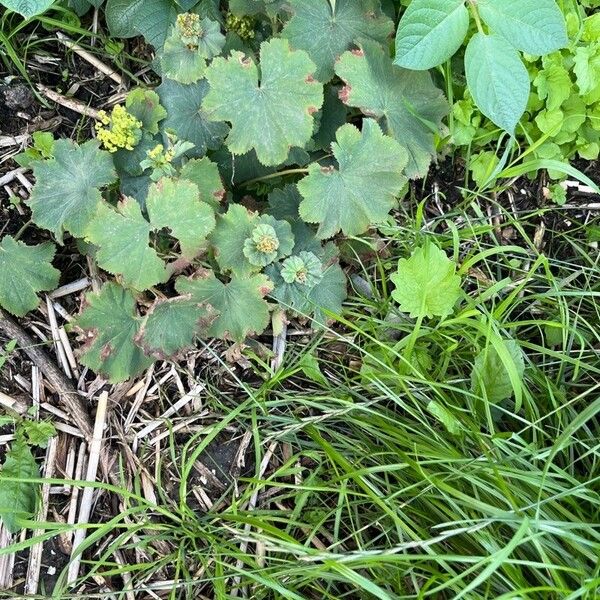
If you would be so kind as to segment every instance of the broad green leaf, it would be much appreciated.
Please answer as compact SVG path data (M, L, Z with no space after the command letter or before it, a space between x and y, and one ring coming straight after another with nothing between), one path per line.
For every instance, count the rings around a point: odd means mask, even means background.
M125 198L116 209L105 203L100 204L95 217L86 230L85 239L100 247L96 253L96 259L100 267L112 274L121 275L124 283L138 290L145 290L165 280L166 276L164 263L158 256L155 250L149 246L149 237L152 227L143 217L138 203L130 198Z
M184 179L178 180L163 178L150 187L146 202L147 209L151 224L155 229L168 228L174 237L179 240L183 256L191 259L195 257L203 246L207 236L215 228L215 218L213 208L208 204L200 200L200 193L198 187L193 183Z
M264 298L272 289L272 282L264 275L254 275L246 277L233 277L229 283L224 283L217 279L212 271L201 270L194 276L190 278L180 277L176 283L176 289L180 294L185 295L189 294L192 300L198 303L210 305L219 314L207 331L208 336L242 343L246 337L262 333L269 323L269 310L268 305Z
M136 337L135 341L144 351L148 355L161 360L166 360L175 356L183 350L192 346L195 338L200 335L205 333L216 317L216 313L208 306L200 304L186 297L178 297L167 300L157 301L147 314Z
M567 46L568 40L565 19L555 0L477 0L477 5L480 16L493 32L501 35L516 48L529 54L538 55L546 54Z
M517 124L524 113L528 102L530 88L529 75L515 48L510 45L504 38L497 34L487 35L477 32L471 39L465 52L465 68L469 90L481 112L498 126L513 135Z
M413 0L402 17L398 26L396 37L396 57L393 63L407 69L426 70L441 64L454 55L461 45L467 33L469 25L469 13L465 5L465 0Z
M434 416L437 420L441 422L449 433L453 435L459 435L461 431L461 423L448 409L438 402L433 400L428 403L427 408L428 412Z
M378 45L371 42L363 42L360 50L344 53L336 65L336 74L348 85L340 92L340 96L347 106L357 107L366 115L379 120L385 132L392 136L407 150L409 155L406 172L410 179L425 176L432 158L436 155L435 136L440 129L442 121L449 111L449 106L443 94L433 83L429 73L408 70L395 66L385 50Z
M512 372L515 379L521 381L523 377L525 366L522 350L516 340L502 340L504 357L500 356L495 346L490 346L485 349L476 357L471 377L471 390L476 394L486 397L489 402L495 404L499 403L510 398L514 392L513 385L509 372Z
M383 134L378 124L373 119L364 119L362 132L349 123L337 131L337 142L331 146L339 168L321 166L315 163L310 165L308 175L298 183L298 189L304 199L300 205L300 214L303 220L309 223L319 223L318 238L325 239L331 237L340 231L349 236L364 233L370 226L384 221L393 207L397 196L406 182L403 172L407 162L406 152L394 139Z
M164 42L170 25L175 22L177 11L173 3L169 0L108 0L105 9L105 17L110 32L113 37L126 38L143 35L147 42L157 47L162 46Z
M255 225L252 230L250 236L244 240L243 251L244 255L252 265L260 268L279 260L290 255L294 247L294 238L290 224L285 221L280 221L269 215L261 215L257 220Z
M315 116L318 123L318 128L313 137L315 148L329 151L331 143L335 141L335 134L338 128L345 124L347 119L347 107L341 101L339 97L339 86L327 85L324 91L324 101L322 109Z
M16 533L21 529L20 521L31 517L35 511L38 493L38 487L36 483L15 481L7 481L3 478L31 479L40 477L39 469L28 445L22 437L18 436L7 454L0 473L0 516L4 525L9 532Z
M386 46L394 27L394 22L382 13L379 0L337 0L333 9L330 0L290 0L292 16L282 31L282 36L289 39L292 47L307 51L317 67L315 77L324 83L334 78L334 63L342 53L350 48L352 44L360 40L369 39Z
M180 178L190 181L196 185L199 191L201 200L209 204L214 208L218 208L225 197L226 193L217 165L206 157L199 159L193 159L187 162L180 170L179 174Z
M75 236L81 237L97 210L102 198L100 189L113 183L116 178L111 154L99 149L99 143L94 140L86 142L81 146L68 139L56 140L54 147L54 158L34 163L33 170L36 182L31 192L29 203L32 211L32 219L35 224L53 232L59 242L62 243L63 233L67 231Z
M7 8L18 13L27 19L34 16L42 13L48 9L54 2L54 0L1 0L0 4L4 5Z
M5 236L0 243L0 306L16 316L23 316L28 312L36 308L40 302L36 294L41 291L50 291L57 287L61 273L51 265L55 252L54 245L48 242L34 246L28 246L10 236Z
M153 91L140 88L135 88L127 94L125 105L128 113L132 115L142 123L142 129L152 134L157 134L159 130L159 123L167 117L167 112L164 107L160 104L160 99L157 93Z
M597 92L592 100L596 101L600 100L600 43L596 43L578 47L575 53L573 69L577 79L577 85L582 95L588 94L596 90Z
M136 311L136 300L131 292L114 283L106 283L98 293L89 293L86 297L87 306L73 324L84 331L86 342L82 350L81 363L98 373L107 376L111 383L122 382L138 374L150 366L154 360L147 357L134 342L142 322Z
M186 85L165 78L156 90L162 103L169 115L162 123L162 127L166 130L173 130L180 140L192 142L196 147L190 152L195 156L203 156L208 149L214 150L220 147L229 130L227 123L209 121L201 103L208 92L209 86L205 79L194 84Z
M461 293L461 278L456 273L456 264L447 257L446 253L428 240L424 245L415 249L410 258L399 260L397 272L390 277L395 286L392 296L399 304L401 312L408 312L411 318L436 316L445 317L451 313Z
M546 100L546 108L551 111L557 110L571 95L572 85L571 79L569 73L565 67L562 55L561 53L556 53L543 59L543 68L538 73L533 83L537 90L538 95L541 100Z
M228 59L216 57L206 72L206 76L211 88L201 106L210 120L230 122L232 127L226 141L227 146L234 155L243 154L254 148L261 163L267 166L274 166L285 162L292 146L304 147L312 137L314 126L314 113L318 111L323 102L323 86L312 78L316 66L304 51L292 51L287 40L274 38L261 44L260 57L260 82L258 66L242 53L234 51Z
M265 14L270 17L275 17L287 0L229 0L229 10L234 14L238 16Z

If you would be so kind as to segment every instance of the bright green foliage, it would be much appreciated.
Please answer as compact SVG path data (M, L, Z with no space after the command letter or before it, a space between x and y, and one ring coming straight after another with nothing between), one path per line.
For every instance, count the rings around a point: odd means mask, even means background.
M519 384L522 380L525 368L523 353L518 343L514 340L501 340L499 346L490 346L482 351L475 360L471 377L471 390L476 394L487 399L491 404L497 404L508 399L513 395L515 383Z
M98 293L91 293L86 296L87 306L75 321L74 326L82 329L85 335L85 344L82 350L81 363L98 373L107 376L112 384L134 376L150 366L152 362L134 342L141 326L141 320L137 315L135 298L131 292L114 283L106 283Z
M32 169L37 182L32 189L29 202L32 210L32 218L35 224L53 232L58 241L62 243L64 231L68 232L75 236L82 236L87 226L96 213L101 200L100 189L114 182L116 177L111 156L108 152L100 150L98 141L89 141L80 146L70 140L62 139L54 143L54 157L49 160L35 162Z
M442 120L448 111L448 105L442 93L433 83L429 73L405 70L394 66L387 53L377 44L370 42L362 42L360 51L347 52L342 55L335 68L337 75L348 85L339 93L342 100L349 106L360 108L366 115L374 117L380 121L385 131L399 142L408 152L409 156L406 171L410 178L421 177L425 174L435 152L434 136L433 130L439 129Z
M178 297L168 300L162 300L156 303L147 314L137 335L135 341L144 351L148 355L158 359L165 360L173 357L183 350L192 346L196 336L204 334L216 317L216 313L208 306L200 304L186 297Z
M193 301L202 304L208 304L217 311L218 315L206 333L212 337L240 342L244 341L246 337L262 333L269 323L269 308L264 298L272 289L272 284L268 278L263 275L254 275L246 277L240 277L234 276L229 283L224 283L215 277L214 271L201 270L192 278L179 278L176 283L176 290L183 295L190 295Z
M448 258L445 252L428 240L424 245L415 249L410 258L406 259L400 259L398 263L398 272L390 277L395 286L392 296L399 304L401 311L409 313L410 317L444 317L450 314L461 293L461 278L456 273L456 264Z
M178 180L163 178L150 187L146 203L148 213L152 226L156 228L168 228L174 237L179 240L183 256L190 258L195 257L203 245L207 236L215 228L215 219L213 208L208 204L200 200L200 193L198 187L193 183L184 179Z
M407 161L406 153L394 139L384 135L376 122L370 119L364 121L362 133L354 125L346 124L338 130L336 143L332 147L340 169L310 164L309 175L298 183L298 189L304 198L300 206L300 215L307 223L319 223L318 238L326 239L341 231L346 235L357 235L365 232L371 225L383 222L394 205L396 197L406 182L403 171Z
M442 423L448 432L454 435L459 435L461 431L461 427L460 420L455 417L451 412L438 402L432 400L427 405L428 412L433 415L436 419Z
M304 51L292 51L287 40L273 39L260 45L260 79L257 65L242 53L234 51L228 59L216 57L205 74L211 89L203 102L202 107L210 121L230 121L232 128L225 143L233 154L243 154L254 148L261 163L268 166L281 164L287 159L291 146L304 147L312 137L314 126L314 115L323 103L323 86L313 79L315 65Z
M290 254L294 246L294 238L290 224L285 221L279 221L268 215L262 215L257 221L249 238L244 241L243 253L251 264L259 267L263 267Z
M211 161L206 157L199 159L193 159L187 162L180 170L180 177L194 183L198 188L201 200L209 204L214 208L218 208L226 193L217 165Z
M58 284L61 273L50 264L56 251L52 243L45 243L34 246L29 246L9 236L5 236L0 243L0 306L16 316L23 316L38 306L39 300L37 296L37 292L53 290Z
M53 155L55 139L51 132L36 131L32 135L33 146L20 153L13 157L13 158L20 166L28 168L32 166L34 161L52 158Z
M1 0L0 5L4 6L8 9L16 12L22 15L23 17L28 18L32 17L45 11L53 4L54 0Z
M184 84L194 83L203 77L207 65L207 61L220 53L225 43L225 36L220 32L220 24L207 18L202 19L195 12L178 15L175 25L165 42L163 51L161 55L161 64L164 75L169 78Z
M465 0L420 0L412 3L405 12L398 27L396 35L396 55L395 64L409 69L426 70L443 63L456 53L463 41L467 33L469 25L469 13L465 5Z
M159 123L166 118L167 114L166 110L160 103L160 98L156 92L139 88L136 88L129 92L126 98L125 105L127 112L135 117L142 125L142 129L152 134L158 133L159 129Z
M129 197L120 202L116 209L105 203L100 204L95 217L86 230L85 239L100 247L95 255L99 265L108 272L122 276L124 283L140 290L144 290L156 284L164 281L166 276L163 262L149 245L149 237L152 227L143 217L138 203Z
M393 21L382 13L379 0L338 0L333 4L327 0L290 0L292 15L282 32L282 36L289 39L292 47L306 51L317 66L315 77L325 83L334 77L334 64L338 57L354 43L360 40L367 39L385 45L394 28Z

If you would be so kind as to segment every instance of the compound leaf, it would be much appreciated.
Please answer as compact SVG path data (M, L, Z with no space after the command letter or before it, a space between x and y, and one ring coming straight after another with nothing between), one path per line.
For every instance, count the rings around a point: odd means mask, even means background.
M454 305L460 296L461 277L456 274L456 264L448 258L445 252L428 240L423 247L416 248L409 259L399 259L397 273L390 276L395 286L392 296L400 305L400 310L409 313L411 318L422 317L446 316L452 312Z
M259 274L246 277L233 277L229 283L224 283L217 279L212 271L201 270L194 276L190 278L180 277L176 283L176 290L183 295L190 295L191 299L198 303L208 304L216 310L218 315L206 332L210 336L242 343L247 336L261 334L269 323L269 310L268 305L264 298L272 289L272 283L266 276Z
M370 39L380 44L385 45L394 28L394 22L382 13L379 0L337 0L334 5L328 0L289 0L293 15L282 31L282 36L290 40L292 47L305 50L317 66L315 77L325 83L334 77L334 64L338 57L354 43L362 39Z
M567 46L568 40L566 25L562 12L554 0L478 0L477 5L481 17L493 32L501 35L516 48L529 54L538 55L546 54Z
M48 9L54 2L54 0L3 0L0 3L10 10L15 11L27 19L34 16L42 13Z
M393 63L407 69L426 70L441 64L450 58L460 47L467 33L469 25L469 13L465 5L465 0L413 0L402 17L398 26L396 37L396 57Z
M434 132L439 131L442 120L449 110L448 104L442 92L434 85L428 72L413 71L400 68L394 65L385 50L377 44L366 41L361 43L362 50L344 53L336 65L336 73L347 84L340 93L340 97L347 105L358 108L365 114L379 120L385 132L395 138L410 153L406 172L411 179L424 176L433 157L436 153Z
M407 181L402 172L407 163L407 155L403 148L392 138L383 134L377 122L371 119L365 119L362 132L349 123L343 126L337 131L337 143L332 145L334 155L339 165L338 169L331 167L322 167L315 163L310 165L308 175L298 183L298 189L304 198L300 206L300 216L307 222L320 224L317 235L321 240L331 237L340 231L349 236L364 233L371 225L380 223L386 219L395 202L395 198Z
M529 75L515 48L500 35L476 33L470 40L465 53L465 68L468 86L475 101L482 113L507 132L513 135L516 126L525 111L529 97L530 85Z
M95 217L86 230L86 239L99 247L96 256L99 266L110 273L121 275L124 283L141 291L165 280L166 273L163 261L158 256L155 250L149 246L149 235L153 227L143 218L139 204L133 199L125 198L115 209L105 202L100 205Z
M53 232L60 243L66 230L73 235L81 237L97 210L102 198L100 189L114 182L116 178L111 154L99 149L99 143L95 140L88 141L81 146L70 140L62 139L54 143L54 157L49 160L34 162L33 171L36 180L29 201L32 212L32 219L35 224Z
M54 245L48 242L34 246L29 246L6 235L0 243L0 305L9 312L17 316L23 316L38 306L39 300L37 296L37 292L53 290L58 284L61 273L50 264L55 254Z
M179 240L183 256L191 259L197 255L208 235L215 228L215 218L213 208L208 204L200 200L200 193L198 187L193 183L184 179L178 180L163 178L150 187L146 202L147 211L152 225L156 228L169 228L173 236Z
M275 38L260 45L260 81L258 66L241 52L233 51L228 59L216 57L205 73L210 86L210 90L201 106L210 120L231 122L232 128L225 143L233 154L243 154L254 148L260 162L267 166L274 166L285 162L292 146L304 147L310 141L314 128L314 115L323 103L323 86L312 78L315 66L304 50L292 51L287 40Z
M122 382L138 374L152 364L153 360L146 356L134 342L141 325L141 320L137 315L135 298L131 292L114 283L106 283L98 293L89 293L86 298L88 305L74 322L75 326L83 330L87 339L81 359L82 364L108 377L111 383Z

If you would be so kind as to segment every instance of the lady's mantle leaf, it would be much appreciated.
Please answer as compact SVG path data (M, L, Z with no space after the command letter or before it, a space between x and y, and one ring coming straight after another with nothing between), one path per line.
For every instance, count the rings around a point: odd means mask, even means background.
M35 224L53 232L61 244L65 230L75 236L82 236L86 227L94 216L101 201L101 194L99 189L113 183L116 178L111 154L99 149L99 144L96 140L89 141L80 146L71 140L64 139L55 141L53 159L34 162L33 169L36 183L32 190L29 202L32 210L32 218Z
M141 325L141 319L137 316L135 298L131 292L114 283L106 283L98 293L89 293L86 298L88 305L73 324L82 329L87 334L87 340L83 349L82 364L96 372L108 376L111 383L121 382L139 373L151 365L153 361L145 355L139 347L133 343Z
M122 275L124 283L140 290L144 290L164 280L166 275L163 261L158 256L155 250L149 247L149 237L152 227L143 217L138 203L130 198L126 198L115 209L106 203L100 205L94 219L87 228L86 239L99 247L96 256L99 266L110 273Z
M410 318L423 317L446 316L452 312L454 305L460 296L461 277L456 274L456 266L439 247L428 241L425 245L416 249L409 259L400 259L398 265L398 272L390 277L396 287L391 296L400 304L401 311L410 313Z
M179 240L183 256L190 258L195 257L201 248L207 236L215 227L215 218L213 208L208 204L200 201L200 192L195 184L186 180L174 180L167 178L163 178L150 187L146 203L148 213L152 226L158 229L163 228L169 228L175 238Z
M179 173L180 178L190 181L198 187L200 194L200 200L209 204L215 208L219 207L226 194L217 164L214 163L206 157L189 160L181 169Z
M260 57L261 81L257 65L242 53L234 51L228 59L217 56L205 73L210 86L210 90L201 106L210 120L231 122L232 128L226 143L233 154L243 154L254 148L261 163L268 166L280 165L287 159L291 146L304 147L311 138L314 128L313 114L318 111L323 102L323 86L312 78L316 67L304 50L292 51L287 40L276 38L261 44Z
M37 497L37 484L23 481L8 481L2 480L8 477L12 478L29 479L40 477L39 470L30 449L21 435L13 444L7 455L0 474L0 516L4 525L9 532L16 533L21 529L18 521L31 517L35 510Z
M128 113L132 115L142 123L142 129L152 134L158 133L159 129L158 124L167 116L167 112L160 103L160 99L157 93L153 91L140 88L135 88L127 94L125 105Z
M435 153L434 132L439 130L442 120L450 110L442 92L433 84L430 74L426 72L406 70L395 66L385 50L373 42L366 41L361 43L362 50L343 53L335 68L337 75L348 85L340 92L340 96L347 105L359 108L366 115L377 118L381 123L384 131L396 139L409 152L409 159L406 171L410 179L424 176Z
M272 282L265 275L254 275L246 277L233 277L230 282L226 284L217 279L212 271L201 270L192 278L178 278L176 286L177 291L183 295L189 295L193 301L202 304L210 304L219 314L207 331L207 336L239 342L243 342L246 337L262 333L269 323L269 312L268 305L264 298L272 289Z
M45 243L35 246L28 246L19 241L15 241L11 236L6 236L0 243L0 305L9 312L17 316L23 316L28 312L36 308L39 302L36 292L53 290L58 284L60 276L60 272L50 265L56 251L52 243Z
M333 78L335 60L354 43L362 39L369 39L385 45L388 37L393 33L394 22L382 13L379 0L337 0L333 9L330 0L289 0L293 14L282 32L282 36L290 40L292 47L307 51L317 66L315 77L321 81L326 82Z
M363 122L362 132L349 123L343 126L337 131L337 143L332 145L333 153L339 164L339 170L332 167L321 167L315 163L310 165L308 175L298 183L298 189L304 198L300 206L300 215L307 222L320 224L317 236L322 239L332 237L341 230L346 235L357 235L363 233L372 225L384 221L394 205L395 197L407 181L402 172L407 162L406 152L394 139L383 134L378 124L374 120L368 119Z

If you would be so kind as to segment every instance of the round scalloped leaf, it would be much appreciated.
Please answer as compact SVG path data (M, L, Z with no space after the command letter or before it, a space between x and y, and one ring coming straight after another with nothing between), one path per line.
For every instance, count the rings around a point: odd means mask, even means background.
M233 154L239 155L254 149L260 162L268 167L278 165L286 161L292 146L304 147L311 139L314 129L314 115L323 103L323 86L312 78L315 66L304 50L292 51L287 40L275 38L261 44L260 55L260 81L258 66L241 52L233 51L229 58L216 57L205 73L210 86L210 90L201 106L210 120L231 122L232 127L226 141L228 147Z
M259 274L246 277L233 277L229 283L224 283L217 279L212 271L201 270L194 276L190 278L180 277L176 283L176 289L180 294L185 295L189 294L193 301L203 304L209 304L219 314L207 331L208 336L238 342L243 342L247 336L262 334L269 322L269 307L264 298L272 289L272 283L266 276Z
M338 169L331 167L321 167L315 163L309 165L309 174L298 183L298 188L304 199L300 205L300 214L303 220L309 223L320 223L317 236L322 239L327 239L340 231L349 236L362 234L372 225L384 222L395 203L395 199L406 182L403 172L407 159L405 150L392 138L383 134L376 121L369 119L363 121L363 131L348 123L337 131L337 143L332 145L333 153L339 165Z
M279 221L269 215L262 215L258 220L249 238L244 241L243 253L252 265L259 267L263 267L284 257L290 254L294 246L294 238L290 224L285 221Z
M128 113L129 113L142 123L142 129L152 134L158 133L159 129L159 123L167 117L167 112L164 107L160 104L160 99L157 93L153 91L140 88L135 88L127 94L125 105Z
M226 194L217 164L206 157L190 160L180 169L179 174L180 178L190 181L196 185L199 191L201 200L209 204L215 209L219 208Z
M307 51L317 67L316 78L325 83L334 77L334 64L338 57L354 43L362 39L369 39L386 46L388 37L394 32L394 22L382 13L379 0L337 0L333 9L330 0L289 0L293 15L282 31L282 36L290 40L292 47Z
M434 131L441 127L442 119L449 113L449 106L443 94L433 83L431 76L428 72L413 71L396 67L386 51L380 45L366 41L361 43L362 49L344 53L336 64L336 74L347 84L339 94L346 105L359 108L365 115L376 118L380 121L386 132L397 140L409 152L409 159L406 171L409 178L417 178L425 175L432 159L436 154Z
M184 179L178 180L163 178L150 187L146 202L147 210L152 226L158 229L163 228L169 228L172 234L180 243L182 255L190 259L195 257L203 246L207 236L215 228L215 218L213 208L208 204L200 200L200 193L197 186L193 183Z
M220 147L229 130L227 124L221 121L208 120L206 113L202 107L202 102L208 91L209 87L206 80L201 80L194 84L187 85L168 79L164 79L160 86L156 89L162 104L167 111L168 115L161 125L164 130L173 130L179 139L193 143L195 147L187 154L199 157L204 155L208 149L214 150Z
M97 210L102 198L100 189L113 183L117 179L110 153L99 149L99 142L92 140L80 145L70 140L62 139L54 143L54 157L48 160L36 161L32 167L36 182L31 192L29 202L32 212L32 220L38 226L52 231L61 244L63 239L63 233L67 231L75 236L81 237Z
M124 283L138 290L145 290L165 280L166 274L164 263L149 245L149 237L152 227L143 217L138 203L133 198L125 198L116 209L104 202L100 205L95 217L86 230L85 239L100 247L96 253L96 259L100 267L112 274L121 275Z
M14 240L13 236L5 236L0 243L0 306L16 316L23 316L38 306L39 302L37 292L54 290L59 282L60 272L50 265L55 253L55 246L49 242L33 246L29 246L19 241Z
M197 335L205 334L207 329L216 317L216 313L208 306L199 304L186 297L179 297L156 302L147 314L134 341L149 355L161 360L166 360L175 356L182 351L192 346Z
M153 360L146 356L139 347L135 345L134 340L141 326L141 320L137 315L135 298L131 292L114 283L106 283L98 293L91 293L86 296L87 306L73 324L83 330L87 339L82 351L81 363L98 373L108 377L111 383L122 382L138 374L150 366Z

